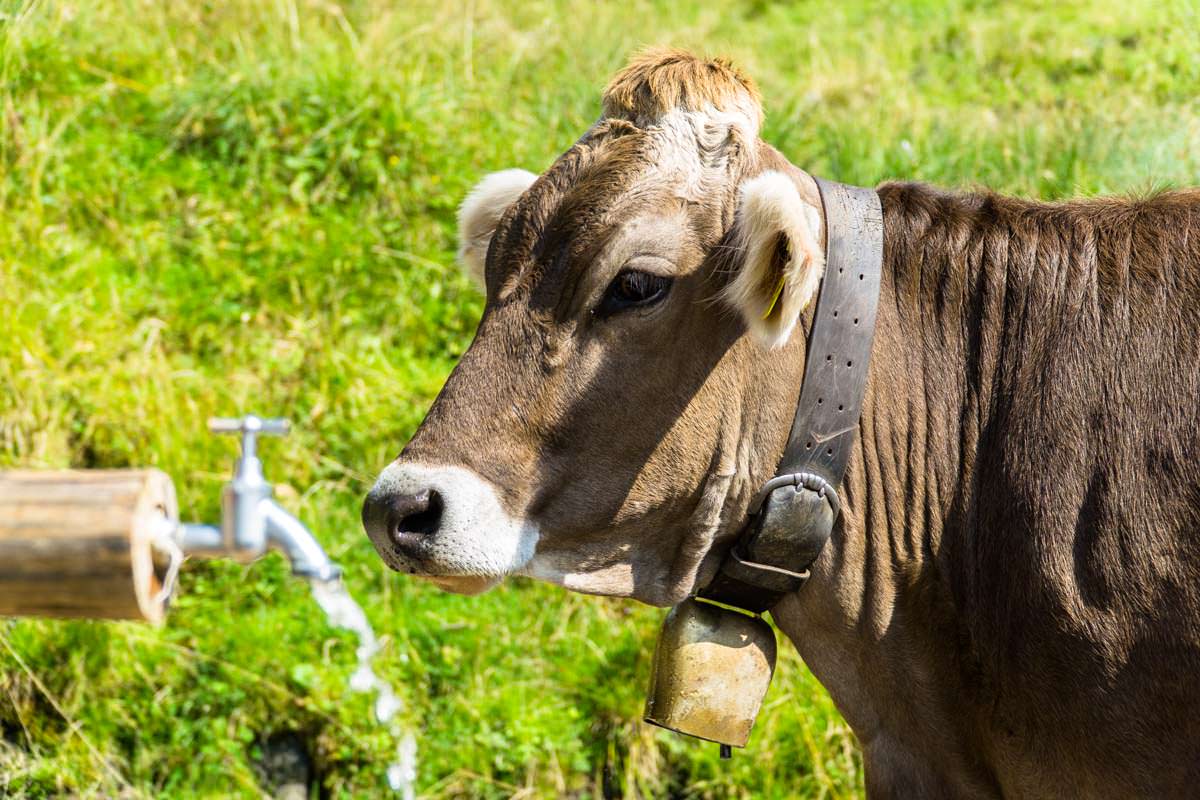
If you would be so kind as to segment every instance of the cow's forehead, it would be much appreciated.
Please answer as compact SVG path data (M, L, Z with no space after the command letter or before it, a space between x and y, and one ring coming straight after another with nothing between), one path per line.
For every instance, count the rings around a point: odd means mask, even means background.
M602 120L541 176L501 219L487 258L488 285L502 298L530 292L539 285L541 295L554 289L543 284L572 284L579 276L569 274L584 268L625 226L642 225L648 216L679 217L683 210L704 218L707 205L719 207L730 187L720 185L719 177L729 173L724 168L729 129L719 129L696 115L678 115L643 129L620 120Z

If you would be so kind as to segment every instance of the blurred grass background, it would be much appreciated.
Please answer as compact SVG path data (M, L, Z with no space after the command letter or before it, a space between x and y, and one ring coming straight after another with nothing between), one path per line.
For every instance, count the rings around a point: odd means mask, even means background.
M761 83L767 107L766 137L799 165L832 179L871 184L886 178L911 178L1053 198L1200 183L1200 27L1196 0L1138 0L1104 3L969 0L776 4L743 0L577 4L563 0L176 2L141 0L0 3L0 467L161 467L175 478L186 519L213 520L235 447L204 432L205 417L253 410L293 419L293 436L263 444L268 477L342 564L385 643L378 669L398 686L419 736L420 792L427 797L840 797L861 794L861 768L852 737L822 689L788 650L749 749L722 764L714 748L653 729L638 721L659 612L626 602L582 597L519 580L483 597L458 598L385 571L357 524L359 501L374 476L400 449L471 336L482 299L453 266L454 207L481 174L514 165L540 172L597 117L600 87L636 47L658 42L732 56ZM267 737L293 731L308 743L320 774L314 791L330 797L380 796L393 743L370 722L367 698L343 691L354 658L351 639L327 628L304 588L275 556L251 566L190 563L167 626L19 621L0 623L0 789L5 796L258 796L270 790L256 765Z

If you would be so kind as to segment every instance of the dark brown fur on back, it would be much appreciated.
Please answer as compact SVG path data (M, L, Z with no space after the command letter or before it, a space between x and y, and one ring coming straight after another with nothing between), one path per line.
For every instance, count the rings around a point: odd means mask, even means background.
M1074 786L1081 795L1151 787L1166 793L1194 791L1200 772L1200 690L1200 331L1200 192L1165 193L1138 200L1037 203L984 193L955 195L912 183L881 186L886 232L885 296L890 320L875 351L877 370L913 387L888 396L890 380L877 387L876 420L863 419L867 448L904 454L910 475L891 475L880 465L890 520L929 530L923 544L925 609L957 655L962 697L974 710L977 741L997 774L1021 764L1078 765L1096 784ZM1038 795L1042 786L1004 788Z

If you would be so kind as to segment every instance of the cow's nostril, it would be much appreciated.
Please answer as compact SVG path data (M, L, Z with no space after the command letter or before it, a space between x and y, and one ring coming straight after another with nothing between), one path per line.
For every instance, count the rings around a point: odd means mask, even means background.
M399 545L414 539L434 534L439 529L444 507L443 500L436 490L429 489L413 494L400 496L394 500L389 514L388 529L391 539Z

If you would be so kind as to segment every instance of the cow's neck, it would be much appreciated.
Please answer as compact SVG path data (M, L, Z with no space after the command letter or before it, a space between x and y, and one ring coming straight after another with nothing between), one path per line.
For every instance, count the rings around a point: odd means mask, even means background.
M952 599L939 559L943 536L974 482L974 447L988 419L991 374L978 357L982 340L1002 335L990 320L974 315L980 304L970 295L996 286L995 275L971 275L968 266L923 257L920 237L930 233L930 210L897 195L906 191L931 192L924 187L886 186L881 189L885 226L885 260L871 375L858 440L843 486L843 517L806 587L776 608L774 617L836 701L875 763L905 762L905 743L925 738L946 743L942 784L924 787L933 794L938 787L961 794L988 786L991 777L972 761L979 748L960 708L964 672L946 638L958 635ZM958 236L972 237L970 222L958 219Z

